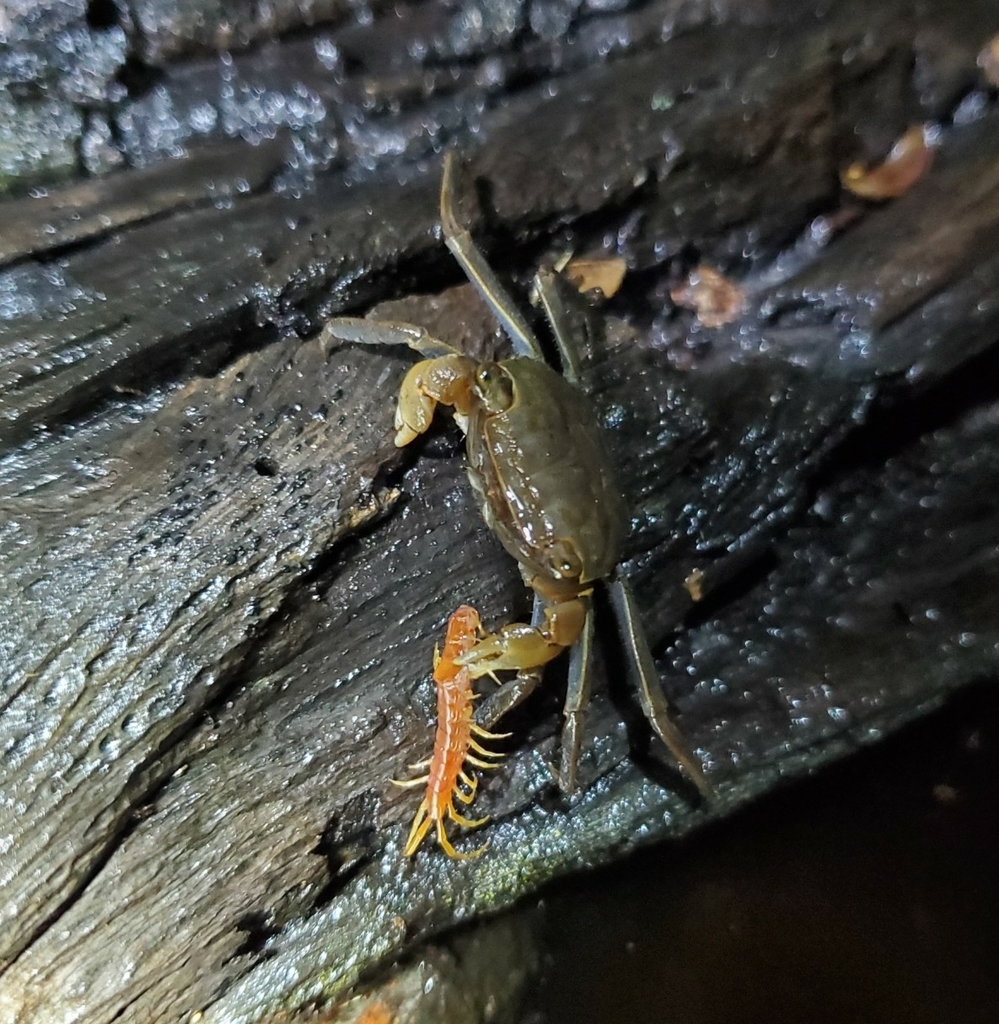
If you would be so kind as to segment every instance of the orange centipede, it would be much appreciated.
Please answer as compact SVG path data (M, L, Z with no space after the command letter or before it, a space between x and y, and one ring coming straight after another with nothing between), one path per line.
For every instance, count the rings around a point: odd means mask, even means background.
M455 660L475 643L480 631L480 617L474 608L463 604L449 618L443 652L435 651L433 676L437 693L437 726L432 756L425 761L409 766L414 769L427 768L427 774L411 780L393 782L402 787L415 787L426 783L426 793L416 813L403 851L405 856L413 856L433 824L439 845L452 858L476 857L484 851L485 845L467 854L457 853L447 836L444 822L448 818L467 829L483 825L489 818L469 819L460 814L455 805L455 798L467 806L474 798L478 784L477 778L466 771L466 763L481 768L494 768L502 754L483 747L477 738L492 740L504 738L509 734L489 733L474 723L471 704L475 698L468 669L456 664Z

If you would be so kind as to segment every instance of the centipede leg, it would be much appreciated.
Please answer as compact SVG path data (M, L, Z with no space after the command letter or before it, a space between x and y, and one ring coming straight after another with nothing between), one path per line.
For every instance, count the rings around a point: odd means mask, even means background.
M429 830L432 822L429 816L429 803L425 798L421 803L415 816L403 852L405 856L412 856L416 851Z
M499 740L508 738L513 734L509 733L496 733L490 732L473 722L471 728L472 734L488 740Z
M413 788L426 784L430 776L424 776L409 780L398 780L394 779L390 780L393 785L402 788Z
M472 829L479 827L485 824L490 820L488 816L483 817L479 819L469 819L464 817L458 813L452 804L448 804L447 812L450 818L458 824L465 828Z
M439 819L437 825L437 833L438 843L448 856L453 859L464 860L473 859L483 854L487 848L488 844L485 844L473 850L465 853L457 851L448 838L444 826L443 819Z
M505 755L500 752L490 750L484 747L473 739L469 739L468 744L469 749L473 750L485 757L496 758L501 758Z
M499 762L488 762L469 754L465 756L465 761L482 769L494 769L500 767Z

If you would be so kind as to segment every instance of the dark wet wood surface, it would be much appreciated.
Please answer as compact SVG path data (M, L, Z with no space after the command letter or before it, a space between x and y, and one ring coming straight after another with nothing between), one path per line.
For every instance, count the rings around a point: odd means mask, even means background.
M982 11L965 21L894 5L837 4L824 15L762 2L723 11L714 24L696 3L661 43L670 3L578 22L564 47L535 30L439 48L424 67L403 43L433 35L443 7L307 30L340 41L336 90L376 97L328 166L297 182L274 162L282 142L255 148L208 137L186 164L160 163L10 201L0 234L0 666L2 896L0 1021L262 1020L327 999L435 932L506 906L556 876L610 860L643 843L679 836L939 705L954 688L996 672L996 340L999 335L999 148L992 94L978 84L974 55L990 31ZM523 285L539 258L565 250L623 253L630 267L623 293L597 311L607 331L587 374L635 515L627 563L678 719L719 791L711 806L701 806L648 735L607 630L581 770L586 791L569 803L556 796L549 771L559 727L559 677L513 718L509 757L483 788L475 808L493 816L488 856L459 864L430 851L404 863L400 847L416 801L387 782L426 754L432 731L431 652L451 609L470 601L495 625L528 608L517 570L482 524L463 472L460 438L448 423L404 454L392 447L393 400L407 354L323 345L315 336L326 315L361 310L418 323L478 353L502 343L437 236L438 143L462 144L481 202L466 212L499 270ZM877 159L912 120L940 120L941 142L928 177L891 204L862 208L839 192L837 169L858 154ZM668 302L668 289L693 262L709 262L740 282L749 299L737 322L707 331ZM154 42L178 110L192 84L205 40ZM287 67L310 34L239 51L241 74ZM682 585L696 568L705 574L700 603ZM123 132L142 115L141 98L120 114Z

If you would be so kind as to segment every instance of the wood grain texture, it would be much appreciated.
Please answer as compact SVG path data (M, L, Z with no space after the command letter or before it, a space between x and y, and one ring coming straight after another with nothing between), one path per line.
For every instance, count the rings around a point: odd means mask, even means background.
M71 234L42 255L30 230L0 273L0 841L0 1021L262 1021L310 1010L439 931L507 906L556 876L609 861L644 843L680 836L926 712L970 680L995 676L999 635L993 612L999 527L990 499L999 481L995 377L999 279L996 114L984 93L979 116L948 119L932 171L907 195L881 208L842 208L835 173L856 142L875 148L916 115L950 117L978 52L977 29L898 4L841 4L819 17L763 2L663 29L676 4L662 3L574 26L576 48L622 40L589 66L528 30L513 41L487 33L428 69L399 46L392 20L343 27L343 54L372 46L371 68L344 68L338 88L382 87L364 131L381 133L382 156L338 158L301 188L238 193L217 204L172 205L174 195L206 196L203 161L159 178L146 215L113 219L118 231ZM489 855L472 862L400 855L412 801L387 783L426 754L432 733L431 651L451 610L466 601L497 625L528 607L517 570L481 522L464 474L459 436L446 420L411 451L392 447L393 397L409 355L319 342L323 318L348 308L420 324L480 355L503 343L437 237L438 161L427 158L443 103L453 137L467 148L473 189L465 213L500 271L520 287L544 254L619 250L631 268L620 296L594 310L601 329L586 375L634 513L625 569L633 581L677 716L720 793L701 806L648 735L608 630L580 768L586 789L570 803L556 796L549 770L559 728L559 675L512 720L511 754L481 789L475 809L492 815ZM677 274L696 258L739 278L748 300L739 322L707 332L665 300ZM180 104L192 67L168 67L166 93ZM502 84L485 87L466 72L490 59ZM682 585L695 569L704 574L700 602ZM158 60L190 49L156 37ZM440 69L454 59L453 92L442 93ZM428 4L425 27L451 11Z

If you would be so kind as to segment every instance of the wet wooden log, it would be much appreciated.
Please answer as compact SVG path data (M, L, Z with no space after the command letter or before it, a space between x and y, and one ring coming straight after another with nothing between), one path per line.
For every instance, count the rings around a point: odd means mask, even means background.
M341 54L373 53L371 68L333 61L336 96L374 95L373 111L345 134L332 106L324 138L342 140L327 168L303 179L274 167L274 147L234 158L246 184L217 193L220 136L186 164L127 169L89 183L88 219L66 220L66 192L11 201L0 237L0 588L3 888L0 1021L259 1021L336 998L358 978L452 925L502 908L556 876L608 861L643 843L677 837L937 706L956 687L995 672L999 628L993 611L999 522L989 498L999 479L995 376L999 330L999 147L992 93L976 83L975 55L988 18L955 22L900 2L811 12L783 3L738 5L709 25L707 4L678 24L672 3L571 23L566 44L539 31L441 34L454 12L433 6L366 24L316 28ZM492 818L489 856L458 863L429 852L404 862L400 851L413 800L387 783L426 753L431 734L430 655L449 611L465 600L497 624L527 608L520 576L475 511L453 427L402 454L392 447L393 396L408 356L322 343L316 333L327 315L349 310L414 321L479 353L503 342L437 237L438 160L425 158L444 133L465 147L481 203L468 214L499 270L524 285L539 258L564 251L624 254L630 270L623 292L597 311L607 333L589 365L590 384L635 515L627 562L680 724L705 761L719 798L700 805L645 730L610 633L587 728L581 795L560 800L548 772L559 728L558 680L514 718L511 753L475 803ZM861 208L840 194L837 173L862 138L873 158L914 119L941 121L940 147L928 176L891 204ZM737 279L748 298L732 324L705 330L666 297L686 269L703 261ZM164 65L171 110L193 108L197 67ZM301 39L243 53L244 75L284 68ZM133 96L114 111L123 131L154 113ZM190 49L158 43L162 61Z

